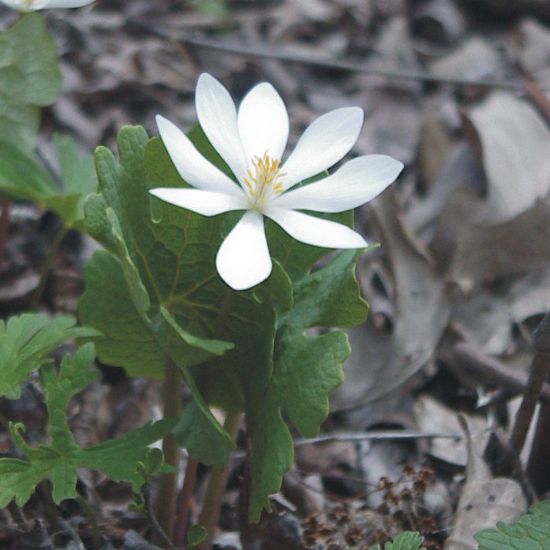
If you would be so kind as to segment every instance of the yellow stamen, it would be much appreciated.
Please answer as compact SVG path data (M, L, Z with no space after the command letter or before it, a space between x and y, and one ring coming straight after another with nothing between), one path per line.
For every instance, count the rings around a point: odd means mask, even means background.
M284 188L281 179L285 174L280 172L280 159L275 159L269 156L266 151L261 157L255 156L252 161L252 165L248 170L243 180L248 192L252 208L262 210L265 205L266 200L283 192Z

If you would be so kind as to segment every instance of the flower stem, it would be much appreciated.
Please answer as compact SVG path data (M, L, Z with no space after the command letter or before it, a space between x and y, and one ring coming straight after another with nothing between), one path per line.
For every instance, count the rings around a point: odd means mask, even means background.
M162 530L171 541L172 537L177 499L177 481L180 458L180 448L173 434L167 434L163 440L162 447L165 463L173 467L175 471L163 475L160 479L159 488L155 505L155 515ZM162 385L163 414L165 418L178 416L181 409L180 376L178 368L171 360L167 360L164 379Z
M183 486L178 497L178 506L176 524L174 528L173 540L175 547L184 547L186 536L190 509L196 482L198 465L198 461L190 456L188 456Z
M197 550L208 550L211 548L220 515L221 503L230 469L231 463L230 459L222 470L214 468L210 471L202 509L199 519L199 523L206 528L208 534L206 538L201 544L197 546ZM235 440L243 413L228 412L224 424L224 428L233 440Z

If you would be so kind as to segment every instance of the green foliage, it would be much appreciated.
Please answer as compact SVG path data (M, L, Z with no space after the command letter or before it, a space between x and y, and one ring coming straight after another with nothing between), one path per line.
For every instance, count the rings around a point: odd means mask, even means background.
M0 33L0 193L7 198L32 200L57 213L62 219L66 227L80 229L83 221L83 203L86 196L96 190L97 184L92 157L88 155L80 156L72 139L66 137L55 137L59 161L61 186L34 159L35 141L39 125L40 107L53 103L60 89L61 76L57 63L57 56L54 43L46 29L41 14L33 13L25 15L11 28Z
M80 154L74 140L68 136L55 135L55 141L59 164L61 187L56 186L55 192L42 201L45 207L58 214L67 228L83 229L84 212L83 208L84 202L89 195L97 191L97 179L94 166L93 157L89 154Z
M209 15L222 17L228 14L228 9L225 0L191 0L191 4L195 7L196 10L202 13Z
M522 516L510 524L499 522L495 529L484 529L476 534L475 538L479 544L479 550L550 550L550 499L532 505L529 509L529 513Z
M57 65L57 56L54 42L45 27L43 15L35 13L23 15L13 27L0 33L0 140L7 141L27 155L33 154L35 144L35 138L39 123L39 107L53 103L61 87L61 75ZM5 165L3 161L0 165L3 169Z
M202 526L198 524L194 524L189 527L187 537L187 541L188 545L192 547L198 545L205 540L208 534L207 530Z
M96 164L102 194L91 196L85 206L87 230L109 250L96 253L88 263L85 272L87 287L80 303L80 316L86 323L99 329L105 336L97 340L98 356L106 363L123 367L133 376L163 377L167 356L178 364L193 394L194 401L181 420L193 419L192 427L180 426L188 451L205 463L223 466L234 444L212 415L200 393L189 367L225 353L233 344L209 337L212 331L207 329L215 319L216 307L211 304L193 308L193 292L204 276L200 271L202 262L193 254L184 254L182 248L189 239L197 241L191 248L208 239L207 228L185 226L185 221L168 233L151 219L151 215L144 163L144 154L147 137L142 128L124 128L119 135L120 165L106 148L99 148L96 154ZM196 430L200 425L202 431L197 438L188 429Z
M82 321L104 333L97 343L98 354L104 362L124 367L132 375L162 376L167 354L180 367L195 399L184 412L175 431L180 441L196 459L221 467L230 449L226 436L208 410L207 403L223 407L226 411L245 411L251 451L251 476L250 517L257 521L263 507L269 507L268 495L279 490L281 479L293 462L293 441L282 411L303 435L315 435L328 412L328 395L342 380L342 363L350 351L346 335L338 331L311 337L307 332L312 327L352 326L366 319L367 306L360 298L354 271L357 253L348 251L337 255L321 269L312 273L313 264L328 251L296 242L274 224L268 225L268 238L274 261L273 273L265 283L245 292L235 292L223 283L215 270L215 257L222 240L239 218L238 212L207 218L162 202L147 194L150 187L185 187L158 138L149 141L141 128L123 128L118 137L120 163L104 148L95 153L101 194L89 198L85 206L87 231L108 249L95 254L86 268L86 291L79 306ZM198 128L189 133L197 148L224 171L228 170ZM351 223L351 213L336 217L340 222Z
M14 497L19 505L23 505L30 497L37 484L46 479L51 481L53 488L53 498L56 503L76 496L77 469L84 467L100 470L113 480L131 482L136 491L144 481L136 466L146 457L147 446L164 436L173 426L174 420L164 420L133 431L120 438L85 448L80 448L75 441L67 424L65 413L69 400L94 380L97 374L91 367L95 356L93 344L86 344L73 355L64 357L58 373L52 364L41 368L41 382L44 388L49 419L49 443L30 448L23 439L24 425L11 423L10 429L17 446L25 459L0 458L0 508L6 506Z
M88 338L96 336L100 333L93 329L75 326L76 320L71 316L67 315L51 318L42 314L23 314L19 316L12 317L6 322L0 320L0 396L15 399L20 396L20 387L32 371L36 370L49 361L49 355L63 343L68 340L75 338Z
M13 199L24 199L33 201L58 214L67 228L82 229L84 216L83 205L87 196L97 190L97 180L91 155L80 155L74 141L67 136L55 136L60 170L60 185L28 154L21 151L13 145L6 142L0 141L0 191L3 195Z
M41 202L55 195L58 191L57 185L48 172L41 167L32 157L29 153L24 153L13 144L0 140L0 192L5 197L15 199L23 199Z
M383 549L386 550L427 550L423 545L423 537L417 532L406 531L400 534L391 542L385 542ZM371 550L382 550L381 544L378 544L371 547Z

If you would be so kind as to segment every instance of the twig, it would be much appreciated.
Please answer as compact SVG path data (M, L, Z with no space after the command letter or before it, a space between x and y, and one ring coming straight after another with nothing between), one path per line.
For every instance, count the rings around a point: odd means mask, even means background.
M534 412L537 403L538 403L544 383L547 378L550 371L550 312L548 312L543 319L535 331L534 340L534 344L535 354L531 365L530 374L526 390L521 404L516 417L510 440L510 445L519 454L524 445Z
M382 431L360 432L345 432L330 434L325 434L311 438L298 438L294 440L294 447L297 447L334 441L345 441L390 440L432 439L440 438L443 439L451 439L458 440L463 439L463 435L459 433L449 432L420 432L412 430L380 430ZM233 453L232 458L234 460L245 458L247 454L243 451L238 451Z
M510 393L517 394L522 393L526 389L528 381L526 377L510 369L500 361L486 355L473 346L464 342L455 345L450 352L442 354L442 359L452 365L456 365L461 371L472 375L479 383L488 384L503 388ZM541 397L550 400L550 384L544 384L541 393Z
M183 486L178 497L177 514L174 530L173 541L176 546L184 546L192 497L196 482L198 461L188 455L187 461Z
M145 24L142 20L131 20L132 25L159 37L180 41L186 44L201 48L214 50L233 55L238 55L311 65L325 68L362 73L398 80L414 80L435 83L463 86L471 86L506 89L519 92L524 91L524 87L521 82L506 80L468 79L457 77L443 77L423 72L398 69L385 69L347 60L337 60L320 56L316 57L305 55L287 48L282 48L276 44L250 43L246 45L218 40L214 40L176 31L174 32Z
M386 69L369 66L365 64L344 60L336 60L328 58L307 56L291 50L273 46L270 47L259 43L245 45L187 35L178 34L170 37L200 48L211 49L223 52L227 54L240 55L311 65L339 70L363 73L398 80L411 80L463 86L471 86L506 89L514 91L523 91L523 86L520 82L510 81L480 79L476 80L457 77L443 77L421 72L398 69Z

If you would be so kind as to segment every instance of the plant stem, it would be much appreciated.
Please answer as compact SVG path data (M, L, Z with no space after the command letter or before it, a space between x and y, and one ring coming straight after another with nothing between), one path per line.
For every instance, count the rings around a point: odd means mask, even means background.
M63 224L56 234L48 252L40 268L39 275L39 283L31 299L30 308L34 310L38 308L42 297L52 263L67 232L67 229Z
M544 384L550 371L550 311L545 316L537 328L534 339L535 354L531 366L529 378L526 390L524 394L522 402L516 416L515 422L510 439L510 445L519 455L522 449L529 429L536 405L539 401Z
M202 510L199 519L199 523L206 528L208 534L206 538L201 544L197 546L197 550L210 550L219 519L221 506L221 500L223 496L228 475L230 470L231 460L230 459L222 470L212 468L209 474ZM224 428L233 440L235 440L241 419L242 413L229 412L224 423Z
M165 463L173 467L174 471L168 474L164 474L160 479L159 488L155 505L155 515L162 530L170 540L172 539L174 520L176 514L177 494L177 482L180 458L180 451L178 443L171 433L164 437L162 445ZM171 360L167 360L164 379L162 385L163 414L165 418L178 416L181 409L180 375L177 367Z
M141 490L141 492L148 518L155 532L156 544L163 544L162 548L167 548L171 550L175 550L175 548L162 528L157 520L151 501L149 487L149 485L144 485Z
M185 543L188 521L192 497L196 482L198 464L197 460L189 456L187 462L183 486L178 498L178 506L176 522L174 529L173 542L176 547L183 547Z

